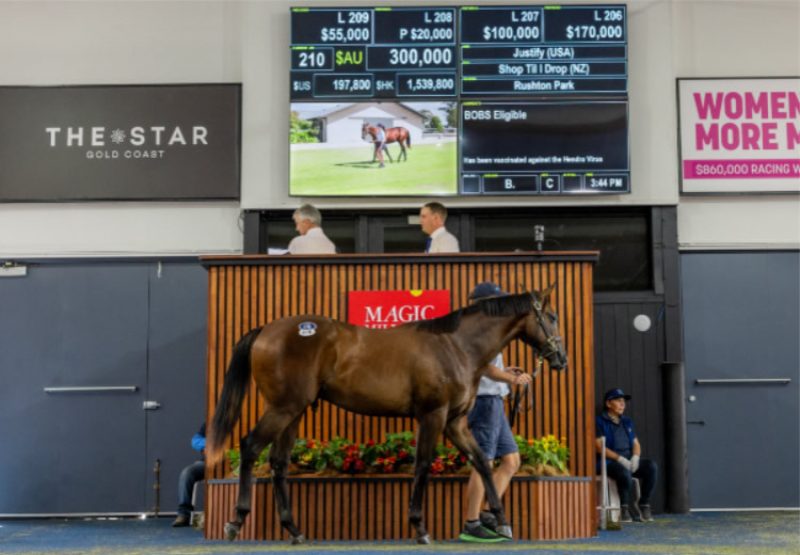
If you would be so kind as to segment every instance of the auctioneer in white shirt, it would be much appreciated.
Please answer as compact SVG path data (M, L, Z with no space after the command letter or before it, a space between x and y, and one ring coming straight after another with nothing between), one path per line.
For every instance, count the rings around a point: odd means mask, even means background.
M288 246L289 254L336 254L336 249L334 244L324 233L321 227L313 227L304 234L296 237L291 240Z

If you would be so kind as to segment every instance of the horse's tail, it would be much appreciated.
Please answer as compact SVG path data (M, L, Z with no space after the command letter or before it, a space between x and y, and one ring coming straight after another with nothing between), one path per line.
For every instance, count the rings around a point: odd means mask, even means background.
M208 464L214 464L222 457L225 439L232 431L240 415L244 397L250 381L251 370L250 355L253 342L263 328L259 327L250 331L240 339L234 349L225 377L222 393L216 406L216 410L212 420L208 435L206 448L207 452L206 456Z
M411 135L410 131L407 130L406 144L407 148L411 149Z

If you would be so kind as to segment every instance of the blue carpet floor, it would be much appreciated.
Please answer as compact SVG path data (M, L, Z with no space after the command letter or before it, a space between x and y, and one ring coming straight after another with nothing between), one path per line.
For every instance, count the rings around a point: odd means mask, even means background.
M592 539L554 542L513 542L489 545L467 545L457 542L441 541L431 546L416 546L413 541L360 543L322 542L295 547L280 542L225 542L204 540L200 532L190 528L174 529L170 527L170 519L69 520L59 519L33 520L0 520L0 554L119 555L227 555L278 552L305 554L316 553L330 554L357 553L362 555L414 553L421 555L430 553L467 554L479 552L512 553L530 552L539 555L562 555L582 553L603 555L800 555L800 512L752 512L748 513L697 513L689 515L660 515L655 522L646 524L627 524L622 531L607 531Z

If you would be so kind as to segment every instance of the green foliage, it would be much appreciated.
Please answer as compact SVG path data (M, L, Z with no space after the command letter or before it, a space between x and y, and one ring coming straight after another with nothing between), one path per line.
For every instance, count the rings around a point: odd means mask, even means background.
M539 439L526 439L520 436L514 436L519 449L522 464L534 467L538 465L547 465L556 468L562 472L566 472L570 453L564 437L559 441L554 435L548 435Z
M336 437L329 442L325 441L321 442L311 439L297 439L291 454L291 462L301 469L311 472L321 472L327 470L342 471L346 460L353 455L355 445L348 440Z
M319 441L312 439L297 439L290 456L295 472L306 473L336 472L353 474L410 472L416 455L416 440L413 431L386 434L386 441L379 443L369 440L361 445L346 439L336 437L329 441ZM569 451L564 439L560 441L551 434L540 439L527 439L515 435L523 466L546 465L566 473ZM455 447L439 443L436 448L435 457L431 465L431 474L445 474L456 473L469 466L468 460ZM227 451L227 457L234 475L238 475L241 455L237 449ZM269 445L259 456L254 466L256 475L264 474L262 467L268 463Z
M290 144L305 143L315 143L319 142L319 130L313 121L305 120L298 117L297 113L293 111L290 116Z
M231 449L226 452L226 455L233 475L238 476L241 462L241 455L239 449ZM254 465L255 468L266 464L269 458L270 444L261 452Z
M414 143L407 153L408 161L397 162L401 147L395 143L386 144L395 162L391 164L387 159L384 169L372 162L374 147L370 142L337 148L292 147L290 159L290 186L292 195L301 196L328 195L368 195L372 196L391 195L438 195L455 194L457 190L457 145L454 138L438 143Z
M458 109L458 104L455 102L448 102L446 111L447 113L447 125L449 128L456 129L458 126L458 118L459 114Z

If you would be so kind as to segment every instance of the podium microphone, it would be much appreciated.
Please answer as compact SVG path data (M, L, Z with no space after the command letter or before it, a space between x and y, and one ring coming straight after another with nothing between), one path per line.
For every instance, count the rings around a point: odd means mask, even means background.
M536 243L536 251L543 251L543 244L545 240L545 225L534 225L534 239Z

